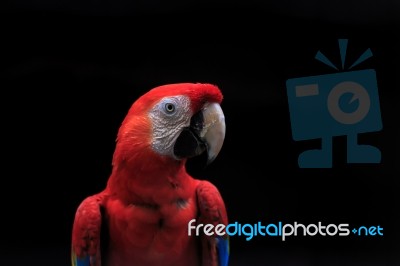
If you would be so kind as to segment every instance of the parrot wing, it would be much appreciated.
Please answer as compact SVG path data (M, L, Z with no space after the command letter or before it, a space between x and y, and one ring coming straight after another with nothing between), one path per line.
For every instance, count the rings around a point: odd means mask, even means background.
M207 181L201 181L197 188L197 197L199 209L199 223L208 224L212 224L215 226L219 224L223 224L227 227L228 220L224 202L218 190L214 185ZM202 250L202 266L227 266L229 258L229 236L226 234L222 236L215 235L208 236L204 234L201 236Z
M72 232L72 243L71 254L72 266L101 266L101 262L104 258L105 252L102 251L106 245L106 239L107 233L105 233L104 210L102 206L102 197L98 195L94 195L85 199L79 206L76 212ZM103 245L99 245L101 241Z

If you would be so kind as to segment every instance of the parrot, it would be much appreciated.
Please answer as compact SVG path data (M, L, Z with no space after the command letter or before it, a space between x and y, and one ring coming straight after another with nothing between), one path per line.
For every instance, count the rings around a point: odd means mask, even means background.
M207 234L201 230L188 233L188 223L195 218L196 224L228 225L228 216L224 201L218 188L208 180L193 177L186 171L186 162L191 158L204 154L207 159L207 165L213 162L222 149L226 130L225 117L221 107L223 96L219 86L209 83L172 83L154 87L136 99L129 109L118 130L116 138L110 173L104 189L97 194L89 195L78 204L72 224L71 257L71 266L227 266L229 261L229 234Z

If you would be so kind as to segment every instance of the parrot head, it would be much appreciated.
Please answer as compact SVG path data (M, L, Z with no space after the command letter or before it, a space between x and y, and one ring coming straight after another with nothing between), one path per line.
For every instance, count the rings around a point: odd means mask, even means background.
M170 161L183 162L187 159L207 152L208 164L216 158L222 147L225 135L225 120L223 112L220 106L223 97L221 92L217 86L211 84L191 83L179 83L160 86L151 90L136 100L131 107L120 128L118 133L116 150L114 154L113 165L115 166L124 162L131 163L141 161L145 164L152 164L156 159ZM152 160L146 162L145 159Z

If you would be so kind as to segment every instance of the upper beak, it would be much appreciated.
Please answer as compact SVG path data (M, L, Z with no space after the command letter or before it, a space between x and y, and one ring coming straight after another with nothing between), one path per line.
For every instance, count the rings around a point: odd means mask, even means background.
M210 164L218 155L222 147L225 136L225 118L222 109L218 103L206 103L200 111L192 116L189 127L183 129L174 146L174 154L176 158L188 158L199 155L207 150L208 155L207 164Z
M216 158L220 151L222 147L224 141L225 135L226 130L225 119L222 109L218 103L209 103L204 106L202 110L203 118L203 127L200 132L199 137L205 141L207 149L208 157L207 164L211 163Z

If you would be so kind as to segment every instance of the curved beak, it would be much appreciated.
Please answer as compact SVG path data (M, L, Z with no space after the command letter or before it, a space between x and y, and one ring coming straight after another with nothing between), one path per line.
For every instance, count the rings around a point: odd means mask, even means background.
M199 155L207 150L208 155L207 164L210 164L218 155L222 147L225 136L225 118L222 109L218 103L206 103L200 111L192 116L189 127L183 129L174 146L174 155L178 158L188 158Z
M206 143L208 158L207 163L210 164L216 158L220 151L222 147L224 141L226 128L225 122L225 118L222 110L219 104L215 103L209 103L211 104L206 104L203 108L202 112L204 121L203 123L203 127L199 134L201 139L203 139Z

